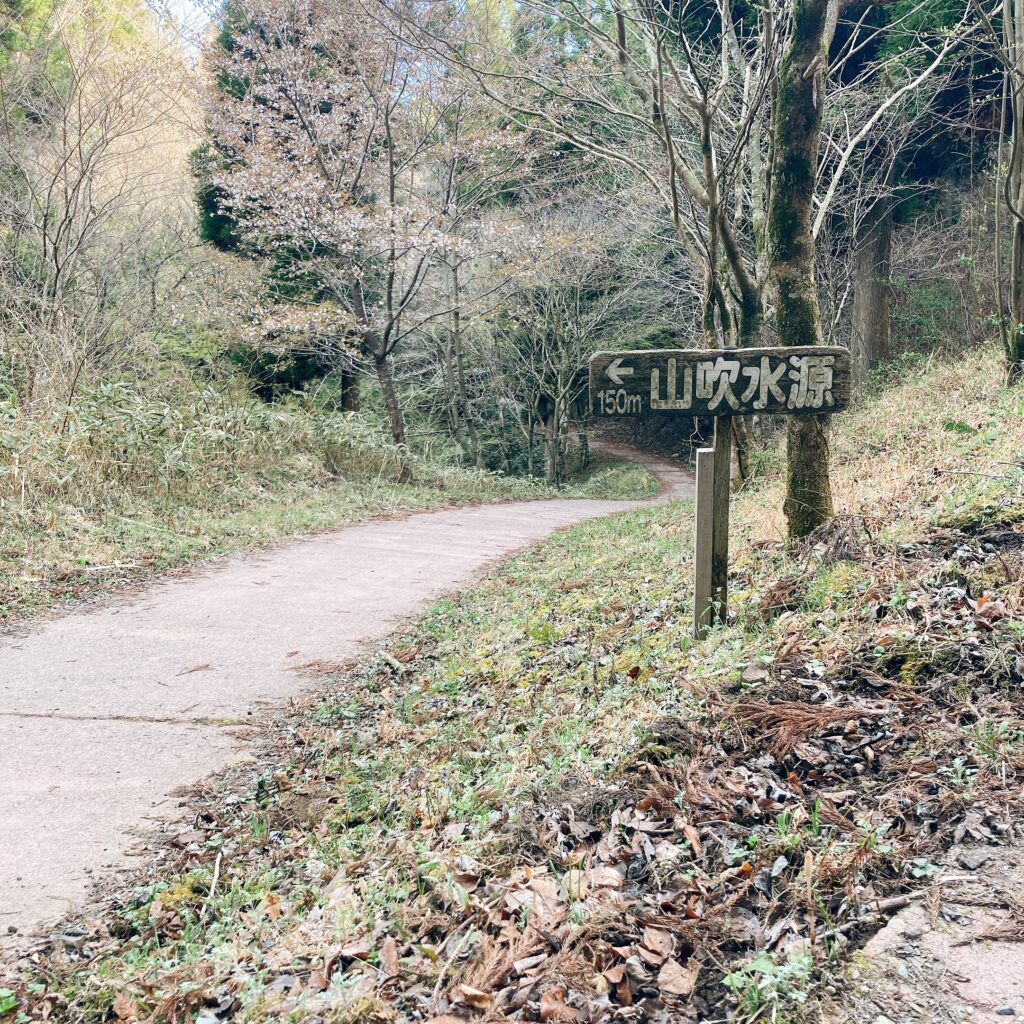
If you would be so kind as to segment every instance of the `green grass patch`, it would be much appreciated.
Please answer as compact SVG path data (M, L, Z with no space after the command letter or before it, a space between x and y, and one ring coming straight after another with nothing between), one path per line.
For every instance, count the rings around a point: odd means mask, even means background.
M644 468L600 455L558 491L538 481L461 467L450 453L402 452L384 438L379 423L295 402L270 407L228 387L171 388L150 397L124 384L109 384L87 391L66 418L60 411L29 417L16 407L0 405L0 621L18 619L45 608L141 580L180 565L372 517L481 501L549 497L643 498L657 492L657 482ZM401 482L403 467L411 471L411 482Z
M1024 657L1016 533L986 551L979 537L931 534L936 459L946 470L977 465L972 435L941 426L948 367L908 379L901 396L891 391L836 425L839 493L881 496L881 512L851 538L851 555L832 561L814 550L787 551L759 529L780 485L771 478L736 499L736 535L759 540L734 552L731 621L698 643L691 638L692 510L688 501L638 508L579 525L518 556L457 597L436 602L407 630L289 721L252 776L238 770L201 804L214 823L205 847L167 855L157 878L115 902L108 925L115 939L97 939L82 964L52 961L45 984L60 997L58 1018L91 1023L109 1017L115 994L129 994L141 1017L169 1021L172 1013L231 998L235 1020L251 1023L324 1017L326 1004L342 1019L415 1019L452 1006L420 997L447 992L461 1016L460 985L477 992L490 970L540 949L550 952L544 985L553 988L572 967L573 985L624 1003L620 989L594 979L656 919L672 930L675 953L700 969L699 993L715 1018L814 1020L818 997L849 949L828 936L867 933L855 893L881 898L917 890L943 856L970 805L1018 810L1024 726L1013 702ZM530 912L505 900L523 892L529 872L566 891L566 922L555 943L533 934ZM866 482L855 433L899 440L918 462L902 473L891 460ZM621 872L624 902L583 895L575 873L595 863ZM992 508L988 478L964 475L944 484L947 493ZM965 550L976 578L992 578L985 600L958 591ZM1004 432L1020 394L989 386ZM976 425L982 400L974 393L949 415ZM320 971L327 990L289 995L288 977L310 984ZM766 598L788 580L800 584L785 610ZM757 946L771 926L790 936L786 949ZM382 983L389 956L401 950L398 972ZM890 414L892 401L908 404L902 421ZM812 920L820 942L803 949Z

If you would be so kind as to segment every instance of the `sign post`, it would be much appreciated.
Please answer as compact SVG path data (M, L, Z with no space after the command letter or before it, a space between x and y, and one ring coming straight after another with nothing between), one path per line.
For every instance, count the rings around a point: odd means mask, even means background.
M840 347L818 346L795 347L655 350L596 353L589 362L591 411L595 415L608 417L641 416L675 412L715 419L714 447L697 452L697 499L695 513L695 578L694 633L700 638L713 623L726 621L732 417L751 415L822 415L840 411L848 406L851 380L849 351Z
M712 592L712 555L715 452L713 448L700 448L696 454L695 554L694 585L694 633L697 638L702 637L711 625L714 612Z
M712 510L711 583L711 607L709 612L710 624L726 621L729 544L729 505L731 489L732 416L722 416L714 420L714 476Z

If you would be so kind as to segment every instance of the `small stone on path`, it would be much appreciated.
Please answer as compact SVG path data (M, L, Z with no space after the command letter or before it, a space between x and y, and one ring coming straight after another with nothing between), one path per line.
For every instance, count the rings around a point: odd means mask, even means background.
M969 870L976 870L990 860L992 855L991 851L981 848L974 848L961 851L957 857L957 861L960 866Z

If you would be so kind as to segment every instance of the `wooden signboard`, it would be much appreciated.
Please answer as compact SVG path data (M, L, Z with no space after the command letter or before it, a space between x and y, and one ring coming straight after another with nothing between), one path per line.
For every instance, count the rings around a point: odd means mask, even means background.
M694 632L700 638L715 621L725 621L727 598L728 537L731 449L731 420L732 416L829 414L845 409L849 403L851 376L849 351L841 347L803 346L774 348L650 350L596 353L589 362L591 411L594 415L610 417L641 416L680 412L697 417L715 417L715 447L697 451L695 559Z
M850 357L847 349L821 346L707 350L650 350L595 354L589 362L591 407L594 416L646 415L673 411L708 417L762 414L822 414L840 411L848 405L850 388Z

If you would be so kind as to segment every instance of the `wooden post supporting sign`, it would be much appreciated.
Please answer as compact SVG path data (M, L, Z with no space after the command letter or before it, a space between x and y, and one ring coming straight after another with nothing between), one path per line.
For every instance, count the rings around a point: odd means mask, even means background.
M697 452L697 496L695 514L694 634L700 637L714 624L727 621L728 545L732 417L750 415L821 415L840 411L848 406L850 389L850 355L844 347L804 346L775 348L655 350L595 353L589 363L591 408L593 415L613 417L685 412L696 417L715 417L714 447Z
M726 621L729 536L729 504L731 488L731 448L732 416L723 416L715 420L714 445L714 462L715 468L712 509L711 594L710 622L713 624Z
M713 448L700 448L696 453L696 472L694 606L694 633L697 638L703 637L712 623L713 604L712 599L712 552L715 452Z

